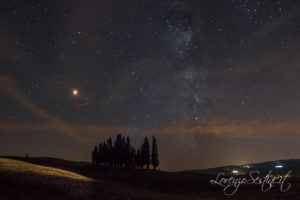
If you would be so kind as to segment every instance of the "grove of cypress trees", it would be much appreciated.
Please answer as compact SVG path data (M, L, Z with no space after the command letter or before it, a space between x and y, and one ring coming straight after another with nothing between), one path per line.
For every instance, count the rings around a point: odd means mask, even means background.
M136 150L131 144L129 137L125 137L118 133L115 142L110 137L106 142L100 143L98 147L96 145L92 151L92 165L98 165L106 167L117 167L124 168L122 167L131 168L144 168L145 165L148 170L150 165L151 163L155 169L159 165L156 140L153 136L152 149L152 153L150 157L150 146L149 141L147 137L145 137L144 141L140 149Z

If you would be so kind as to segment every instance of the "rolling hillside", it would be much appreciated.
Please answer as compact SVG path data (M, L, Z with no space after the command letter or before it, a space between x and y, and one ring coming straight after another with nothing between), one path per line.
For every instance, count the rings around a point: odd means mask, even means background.
M209 181L216 176L203 174L187 173L175 173L159 171L145 170L119 169L110 169L91 166L87 163L69 161L53 158L34 158L8 157L0 159L0 198L5 200L28 199L90 199L129 199L133 200L146 199L161 199L165 200L170 199L174 200L189 199L282 199L298 199L299 183L297 180L293 180L291 190L286 193L279 192L279 190L275 188L270 192L265 193L261 192L259 187L255 186L242 186L234 196L229 197L224 195L223 188L215 185L211 185Z

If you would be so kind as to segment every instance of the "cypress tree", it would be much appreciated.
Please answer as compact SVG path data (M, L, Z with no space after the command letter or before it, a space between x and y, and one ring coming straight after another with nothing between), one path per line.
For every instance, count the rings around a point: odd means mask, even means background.
M126 143L125 138L126 137L122 136L121 150L120 154L121 160L121 169L126 163Z
M156 169L159 164L158 153L157 149L157 145L155 137L153 135L152 146L152 151L151 158L151 162L154 168L155 171Z
M113 165L113 151L112 140L110 136L109 139L107 141L107 155L108 153L107 157L107 161L110 167Z
M97 156L97 160L96 165L98 165L102 163L103 161L103 152L102 143L100 143L99 146Z
M142 164L141 153L140 149L138 149L136 154L135 157L135 162L137 166L137 168L143 168Z
M117 167L121 167L122 163L121 152L122 154L122 135L120 134L118 134L115 142L115 159Z
M97 161L97 146L95 146L93 151L92 152L92 165L96 165Z
M129 136L127 136L126 141L126 158L125 156L126 162L125 160L126 167L130 167L130 163L131 149L130 140Z
M131 147L130 156L130 167L132 168L136 168L135 158L136 154L136 151L134 147Z
M142 155L142 164L143 166L146 165L146 168L149 169L150 161L150 147L149 142L147 137L145 137L144 142L142 146L142 150L141 155L142 153L141 157Z
M107 146L105 141L103 144L102 150L103 154L103 165L106 166L107 162L108 159L106 158L108 158L107 153L108 153L107 149L108 151Z

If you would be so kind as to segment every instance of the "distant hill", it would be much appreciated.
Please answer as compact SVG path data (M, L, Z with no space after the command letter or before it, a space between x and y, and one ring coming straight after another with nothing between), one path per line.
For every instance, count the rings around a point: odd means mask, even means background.
M253 163L241 165L234 165L219 167L206 169L198 170L185 170L184 172L200 173L216 175L222 172L226 175L239 174L247 174L252 171L256 170L263 174L268 173L271 169L273 172L273 174L280 174L278 175L285 174L291 170L293 174L300 174L300 159L290 159L286 160L280 160L270 161L259 163Z

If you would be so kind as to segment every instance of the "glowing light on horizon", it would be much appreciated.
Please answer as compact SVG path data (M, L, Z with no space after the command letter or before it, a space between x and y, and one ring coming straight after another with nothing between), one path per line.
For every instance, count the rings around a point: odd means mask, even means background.
M283 168L283 165L277 165L274 167L278 169L279 168Z

